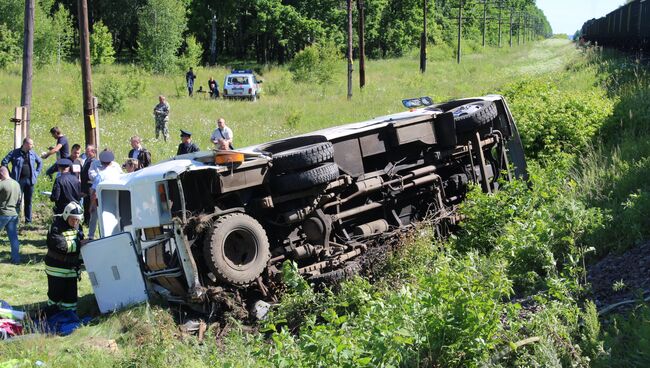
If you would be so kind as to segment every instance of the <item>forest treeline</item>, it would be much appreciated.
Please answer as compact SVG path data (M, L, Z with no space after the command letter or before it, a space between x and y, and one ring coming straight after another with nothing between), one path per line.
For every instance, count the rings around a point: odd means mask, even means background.
M347 12L346 1L338 0L118 0L107 1L88 0L94 63L110 63L115 59L126 62L138 62L150 69L163 72L190 64L211 62L214 49L217 62L236 59L265 63L286 63L308 45L330 43L344 51L346 47ZM365 15L365 38L366 56L373 58L397 57L418 46L423 28L423 5L427 3L427 43L432 46L454 45L457 41L459 4L463 6L463 21L462 38L467 42L482 42L484 12L486 20L486 44L497 45L500 27L504 44L508 42L511 26L515 38L525 32L539 36L550 36L552 31L546 18L533 0L480 0L352 0L355 26L355 55L357 55L357 25L359 10L357 2L362 2ZM37 65L78 58L76 29L77 0L36 0L35 57ZM0 5L0 67L20 58L25 0L3 0ZM214 33L217 41L212 43Z

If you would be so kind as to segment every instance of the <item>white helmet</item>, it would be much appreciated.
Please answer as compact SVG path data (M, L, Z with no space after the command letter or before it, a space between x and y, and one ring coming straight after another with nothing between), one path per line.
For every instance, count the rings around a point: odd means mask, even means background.
M64 209L62 215L63 219L67 221L69 217L72 217L77 219L81 221L83 220L84 213L83 209L78 203L73 201L68 204Z

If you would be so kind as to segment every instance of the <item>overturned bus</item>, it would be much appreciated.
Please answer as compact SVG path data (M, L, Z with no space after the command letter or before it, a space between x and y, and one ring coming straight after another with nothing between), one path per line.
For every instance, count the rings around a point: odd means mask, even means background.
M471 183L479 184L486 193L497 190L499 178L526 177L526 166L516 125L503 96L490 95L435 104L427 98L403 100L408 111L231 151L204 151L183 155L99 185L98 191L101 238L84 246L82 253L101 311L106 312L157 295L168 301L189 305L198 310L209 311L221 292L254 294L259 300L270 299L283 261L294 261L301 275L314 282L328 282L359 271L359 259L382 239L412 226L423 219L432 219L437 224L453 224L457 219L454 209L463 199Z

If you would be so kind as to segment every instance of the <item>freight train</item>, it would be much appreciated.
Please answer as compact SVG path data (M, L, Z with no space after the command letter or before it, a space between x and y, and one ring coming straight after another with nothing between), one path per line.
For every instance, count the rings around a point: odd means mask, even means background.
M645 49L650 41L650 1L646 0L634 0L609 13L604 17L597 19L592 19L584 23L580 33L583 41L602 46L634 50Z

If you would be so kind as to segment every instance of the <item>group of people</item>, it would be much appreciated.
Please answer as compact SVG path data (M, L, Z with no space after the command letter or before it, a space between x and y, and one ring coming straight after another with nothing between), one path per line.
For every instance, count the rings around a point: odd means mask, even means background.
M166 143L169 138L169 124L170 106L165 97L166 96L160 95L158 104L154 107L153 111L155 120L155 136L158 140L161 134ZM219 118L217 121L217 126L211 135L211 140L215 145L215 149L227 150L234 149L233 142L234 135L232 129L226 126L225 118ZM178 155L199 151L199 149L192 141L192 133L181 129L181 142L178 147L177 154ZM192 90L188 83L188 88L191 96Z
M84 214L83 223L88 226L88 239L94 239L97 223L95 189L98 183L107 178L125 172L130 173L151 165L152 161L151 154L143 145L140 136L134 136L130 138L131 149L123 165L116 164L114 153L107 149L98 154L95 146L89 144L82 154L80 144L69 145L68 140L59 127L52 127L50 133L57 143L39 156L34 151L34 141L30 138L25 138L20 148L10 151L1 162L0 179L0 230L6 229L11 245L11 262L16 264L20 262L18 234L18 220L21 201L24 208L24 224L29 225L32 221L32 200L38 177L43 167L43 160L56 154L57 161L46 170L46 174L51 177L56 174L50 197L54 204L53 211L55 216L61 216L69 203L74 202L81 205ZM227 126L224 118L219 118L210 138L217 150L233 150L233 130ZM192 142L192 132L180 129L181 142L177 149L177 155L196 152L200 150L198 146ZM167 119L164 125L164 132L168 132ZM165 108L168 118L169 108L168 103ZM161 95L160 103L167 103ZM157 123L155 133L159 133L159 127Z
M58 128L54 127L50 132L57 141L56 145L40 156L33 152L33 139L25 138L21 147L10 151L0 164L0 229L6 229L11 247L11 263L20 264L18 229L18 220L21 201L24 201L25 224L32 223L32 196L38 176L43 166L43 159L56 153L58 160L46 171L50 175L56 174L50 197L53 204L53 213L54 219L49 229L46 241L47 253L44 259L46 273L48 280L48 307L52 310L76 310L77 300L77 284L80 262L79 254L81 246L94 238L97 226L97 185L105 180L120 177L123 167L128 173L147 166L151 163L150 153L142 146L140 138L136 136L131 137L131 149L127 162L122 166L115 162L115 155L107 148L98 154L94 145L87 145L84 155L77 143L70 148L67 140ZM80 226L82 222L88 225L88 233L86 238ZM10 164L12 168L10 173L8 168Z
M192 97L194 90L194 82L197 77L191 66L185 76L189 96ZM219 93L219 88L218 81L217 83L211 75L208 81L209 94L211 98L219 98L220 94ZM201 85L199 88L199 92L204 92L203 88Z
M77 310L77 282L79 275L80 249L86 242L95 238L98 220L96 187L103 181L116 178L124 172L130 173L148 166L152 163L151 153L143 146L141 138L136 135L130 138L131 149L124 165L116 163L114 153L107 148L98 153L95 146L87 145L83 154L79 144L70 145L67 138L58 127L52 127L49 132L56 141L54 145L40 155L34 153L34 141L30 138L25 138L20 147L9 152L0 163L0 230L6 229L11 249L11 263L20 264L18 228L21 201L24 208L24 224L29 225L32 221L32 200L36 184L43 167L43 160L53 156L57 157L56 162L44 171L50 177L56 175L50 196L53 206L54 219L47 234L47 254L44 260L48 283L48 308L55 310ZM219 118L210 138L217 150L233 150L233 131L227 126L224 118ZM170 107L164 96L159 96L159 104L154 108L156 140L162 134L166 142L170 134L168 128ZM178 146L177 155L200 151L198 146L192 142L192 132L180 129L181 142ZM82 230L81 223L89 228L86 236ZM188 89L192 95L193 76L191 86L188 78ZM215 91L218 95L218 86L211 77Z

